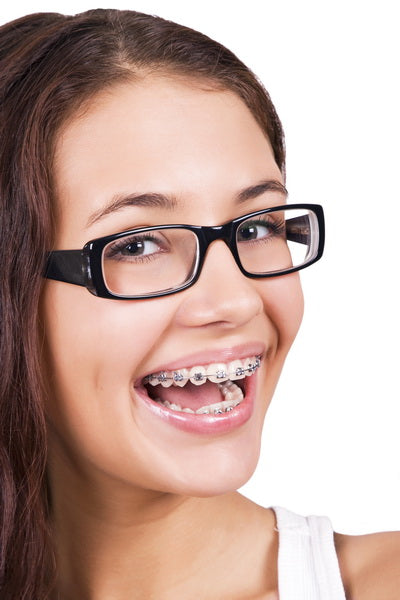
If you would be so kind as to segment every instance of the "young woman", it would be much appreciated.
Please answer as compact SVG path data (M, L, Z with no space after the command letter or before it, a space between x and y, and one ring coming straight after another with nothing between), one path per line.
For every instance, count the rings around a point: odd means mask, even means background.
M303 301L298 271L321 258L324 230L322 207L286 203L283 132L270 98L255 77L231 52L199 33L157 18L129 11L97 10L70 17L53 14L31 15L2 27L0 35L1 111L1 313L1 519L0 558L2 599L116 600L139 599L290 599L397 598L400 541L397 532L356 537L333 534L328 518L304 518L281 508L261 508L235 492L252 474L258 458L263 421L286 356L301 324Z

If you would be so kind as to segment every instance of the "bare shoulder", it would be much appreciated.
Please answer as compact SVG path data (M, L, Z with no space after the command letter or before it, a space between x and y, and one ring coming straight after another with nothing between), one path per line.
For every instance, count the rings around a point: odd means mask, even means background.
M335 544L342 577L346 593L347 600L375 600L379 598L386 600L398 600L400 587L400 532L383 532L357 536L351 536L338 533L334 533Z

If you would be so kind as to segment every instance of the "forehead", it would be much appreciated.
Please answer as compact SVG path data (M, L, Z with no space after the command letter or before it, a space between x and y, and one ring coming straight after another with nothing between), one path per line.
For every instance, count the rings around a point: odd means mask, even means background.
M203 203L217 200L268 176L280 179L281 175L275 162L269 141L242 100L233 92L207 89L193 83L158 77L152 77L136 82L117 85L94 98L83 113L67 123L59 134L56 145L54 175L61 229L82 230L90 213L96 211L116 194L157 192L179 196L190 209L198 208L199 200Z

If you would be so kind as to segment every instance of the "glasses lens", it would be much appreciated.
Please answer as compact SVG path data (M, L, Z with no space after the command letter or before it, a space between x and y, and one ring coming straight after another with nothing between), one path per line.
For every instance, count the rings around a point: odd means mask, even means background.
M248 273L261 274L280 272L308 264L317 256L319 236L318 229L318 220L316 214L308 209L287 209L264 213L248 219L241 223L237 231L237 245L239 257L243 267Z
M123 236L111 242L104 248L102 257L103 275L106 286L111 293L122 296L142 296L174 290L191 280L196 269L198 258L198 243L196 235L188 230L177 228L154 229Z

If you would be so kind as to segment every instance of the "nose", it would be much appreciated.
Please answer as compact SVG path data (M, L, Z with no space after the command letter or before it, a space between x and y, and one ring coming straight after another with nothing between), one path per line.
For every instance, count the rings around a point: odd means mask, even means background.
M217 240L209 246L200 276L197 282L181 294L182 301L176 314L178 321L181 325L195 327L210 325L217 325L227 328L233 328L242 326L264 311L262 298L258 292L256 283L242 274L235 261L228 246L221 240Z

